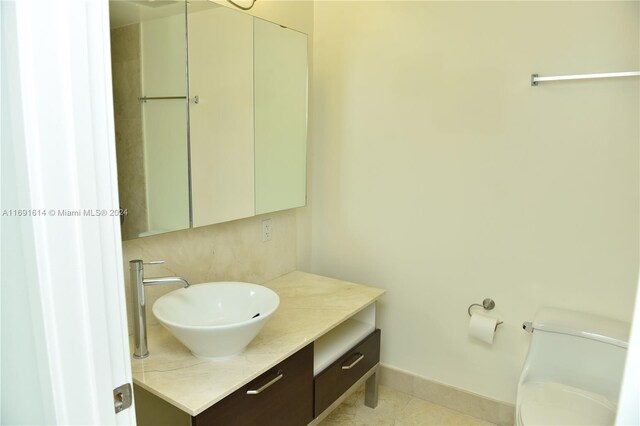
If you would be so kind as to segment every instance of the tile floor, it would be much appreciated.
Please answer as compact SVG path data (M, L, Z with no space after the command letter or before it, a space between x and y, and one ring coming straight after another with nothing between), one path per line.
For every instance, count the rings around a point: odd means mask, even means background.
M374 409L364 406L364 387L360 388L331 413L319 426L428 426L432 425L443 426L456 425L493 426L493 424L420 399L380 385L378 407Z

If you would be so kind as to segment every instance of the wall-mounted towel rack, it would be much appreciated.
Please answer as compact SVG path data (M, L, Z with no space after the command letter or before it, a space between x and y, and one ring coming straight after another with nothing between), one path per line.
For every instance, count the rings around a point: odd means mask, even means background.
M151 100L164 100L181 99L185 100L188 98L185 96L175 96L155 97L151 97L143 96L138 98L139 101L145 102Z
M175 96L155 97L151 97L143 96L138 98L139 101L144 102L151 100L173 100L180 99L185 100L188 98L185 96ZM199 101L199 96L195 96L193 99L194 103L198 103Z
M625 77L640 76L640 71L635 71L631 72L618 72L606 73L586 74L572 75L552 76L548 76L542 77L537 74L531 74L531 86L538 86L538 83L542 82L551 81L570 80L589 79L604 78Z

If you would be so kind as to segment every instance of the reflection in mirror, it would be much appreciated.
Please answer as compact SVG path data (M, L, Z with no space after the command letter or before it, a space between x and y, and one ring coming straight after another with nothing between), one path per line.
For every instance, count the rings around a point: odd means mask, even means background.
M119 191L121 208L128 210L121 227L123 240L186 228L190 226L187 125L186 34L185 3L181 1L110 1L112 68ZM168 97L174 99L152 99Z

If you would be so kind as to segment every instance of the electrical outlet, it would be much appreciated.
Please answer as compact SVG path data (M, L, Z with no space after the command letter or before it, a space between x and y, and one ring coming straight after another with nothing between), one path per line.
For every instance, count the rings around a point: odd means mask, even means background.
M272 220L270 219L266 219L262 221L262 242L271 241L273 228L272 227Z

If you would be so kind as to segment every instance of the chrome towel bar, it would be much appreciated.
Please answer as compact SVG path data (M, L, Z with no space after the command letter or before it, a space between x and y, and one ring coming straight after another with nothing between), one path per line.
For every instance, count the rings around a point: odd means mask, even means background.
M531 86L537 86L541 82L553 81L570 80L590 79L603 78L628 77L640 76L640 71L635 71L631 72L620 72L604 73L586 74L572 75L550 76L542 77L537 74L531 74Z
M143 96L138 98L139 101L144 102L151 100L176 100L178 99L185 100L188 98L185 96L175 96L155 97L151 97ZM193 99L194 103L199 103L199 96L195 96Z

